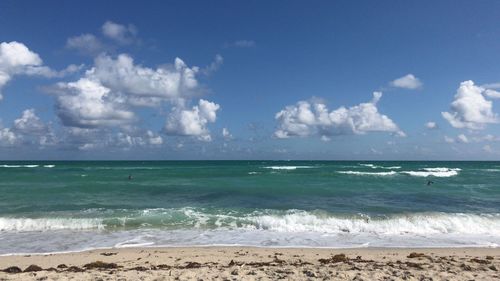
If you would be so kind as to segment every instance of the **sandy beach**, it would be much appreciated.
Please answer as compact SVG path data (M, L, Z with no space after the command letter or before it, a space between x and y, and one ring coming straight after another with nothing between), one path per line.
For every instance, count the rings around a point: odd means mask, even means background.
M82 252L41 255L17 255L0 257L0 280L276 280L280 279L289 280L496 280L500 280L500 248L450 248L406 249L388 248L337 249L293 248L216 247L187 247L185 248L131 248L96 250Z

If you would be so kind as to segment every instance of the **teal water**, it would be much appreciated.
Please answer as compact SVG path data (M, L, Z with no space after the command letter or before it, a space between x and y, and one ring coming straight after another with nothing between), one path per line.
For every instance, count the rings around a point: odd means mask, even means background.
M500 162L393 162L257 161L184 161L32 162L0 162L0 254L40 252L71 251L103 247L202 245L230 245L332 247L371 247L482 246L495 247L500 244Z

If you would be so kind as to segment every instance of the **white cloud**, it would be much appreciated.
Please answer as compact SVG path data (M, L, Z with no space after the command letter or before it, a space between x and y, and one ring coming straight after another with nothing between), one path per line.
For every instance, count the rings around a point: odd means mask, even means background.
M156 69L149 68L134 64L133 58L125 54L121 54L115 59L109 56L103 55L96 58L94 67L87 72L86 76L101 83L115 92L119 92L127 94L132 98L157 97L167 99L171 99L186 98L193 95L198 86L196 75L199 71L199 67L188 67L180 58L176 58L174 64L160 67Z
M16 144L18 140L18 136L8 128L0 128L0 145L5 146L11 146Z
M438 127L436 123L431 121L429 123L428 121L425 125L426 128L431 129L437 129Z
M232 135L227 128L223 128L222 131L222 135L225 140L230 140L234 137Z
M102 31L103 35L107 37L116 41L121 44L130 44L134 41L137 34L137 29L134 25L130 24L127 26L115 23L111 21L106 21L102 27Z
M15 75L19 75L40 76L50 78L61 77L79 70L82 66L71 65L61 71L56 71L46 66L43 66L43 62L39 55L31 50L25 45L15 41L10 42L4 42L0 43L0 101L3 97L1 91L2 87L6 85Z
M419 78L416 77L412 74L408 74L404 76L396 79L391 82L391 86L401 88L415 90L413 89L418 89L422 87L422 83Z
M54 144L58 141L51 127L43 122L36 114L34 109L25 109L22 113L21 117L15 119L11 128L0 128L0 145L9 145L9 146L25 144L26 145L31 145L36 144L42 146L46 146Z
M42 61L38 54L35 53L28 49L24 44L14 41L8 43L4 42L0 43L0 101L3 97L1 94L1 89L11 80L14 75L22 74L26 74L26 72L29 67L33 68L38 67L42 65Z
M101 84L97 81L86 78L82 78L75 82L63 83L58 83L56 87L64 93L57 96L57 102L56 106L58 115L64 125L68 126L88 128L103 126L113 126L127 124L131 122L135 117L134 113L127 109L124 101L119 98L111 95L111 90Z
M211 141L210 133L207 127L207 123L212 123L216 121L216 113L220 106L212 102L200 99L198 105L194 106L190 109L179 108L175 109L169 114L165 127L165 132L170 135L191 136L197 137L198 139L206 141Z
M457 140L462 143L469 143L469 141L467 137L468 136L463 135L465 134L461 134L457 136Z
M150 129L145 132L141 132L138 134L132 134L120 132L116 135L116 143L123 147L142 146L148 146L146 145L154 146L158 146L163 144L163 138L157 134L153 133Z
M492 110L492 102L485 99L483 95L485 91L484 88L474 85L474 82L469 80L461 83L455 96L455 100L451 104L451 112L442 112L442 116L450 123L450 125L456 128L465 128L474 130L483 129L486 124L498 123L498 117Z
M276 114L275 118L278 122L278 128L273 135L278 138L286 138L294 136L304 137L316 135L319 136L327 136L350 134L363 134L369 132L390 132L400 136L406 136L391 119L385 115L379 113L376 105L383 94L380 92L374 92L372 101L354 106L349 108L341 107L330 112L324 103L317 101L301 101L292 106L288 106Z
M81 35L68 38L66 44L66 48L75 50L83 54L92 55L96 55L104 51L106 47L98 38L91 34L81 34Z
M85 72L84 76L75 82L60 82L51 89L56 95L56 106L58 115L65 126L72 126L86 128L94 128L104 126L122 126L130 124L136 120L133 107L138 106L150 106L159 107L163 101L184 105L185 101L200 92L196 75L199 67L190 68L180 59L176 57L174 65L166 65L155 69L136 65L130 55L122 54L115 59L106 55L98 56L95 60L94 66Z
M497 99L500 98L500 92L495 90L490 89L486 89L484 92L484 94L485 96L493 99Z
M450 143L456 143L454 142L463 143L474 143L489 142L493 142L500 141L500 138L489 134L482 136L467 136L464 134L460 134L455 138L445 136L445 142Z
M152 131L148 130L146 133L147 140L149 144L154 145L159 145L163 144L163 139L162 137L158 135L153 133Z
M17 132L31 134L42 134L48 132L48 128L46 124L42 122L40 118L35 114L35 109L27 109L23 111L22 116L14 121L13 129Z

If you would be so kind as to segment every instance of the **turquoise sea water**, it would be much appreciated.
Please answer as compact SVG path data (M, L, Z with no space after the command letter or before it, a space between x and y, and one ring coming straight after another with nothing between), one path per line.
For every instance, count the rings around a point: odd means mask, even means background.
M477 246L497 247L500 243L500 162L421 162L267 161L185 161L33 162L0 162L0 254L66 251L105 247L205 245L240 245L297 247L378 247Z

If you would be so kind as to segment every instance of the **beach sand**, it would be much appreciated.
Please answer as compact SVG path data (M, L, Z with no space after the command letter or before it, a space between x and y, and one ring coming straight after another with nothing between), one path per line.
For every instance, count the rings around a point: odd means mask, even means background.
M17 255L0 257L0 280L276 280L280 279L289 280L500 280L500 248L441 248L421 249L373 248L351 249L283 248L229 247L186 247L184 248L129 248L98 250L70 253L39 255Z

